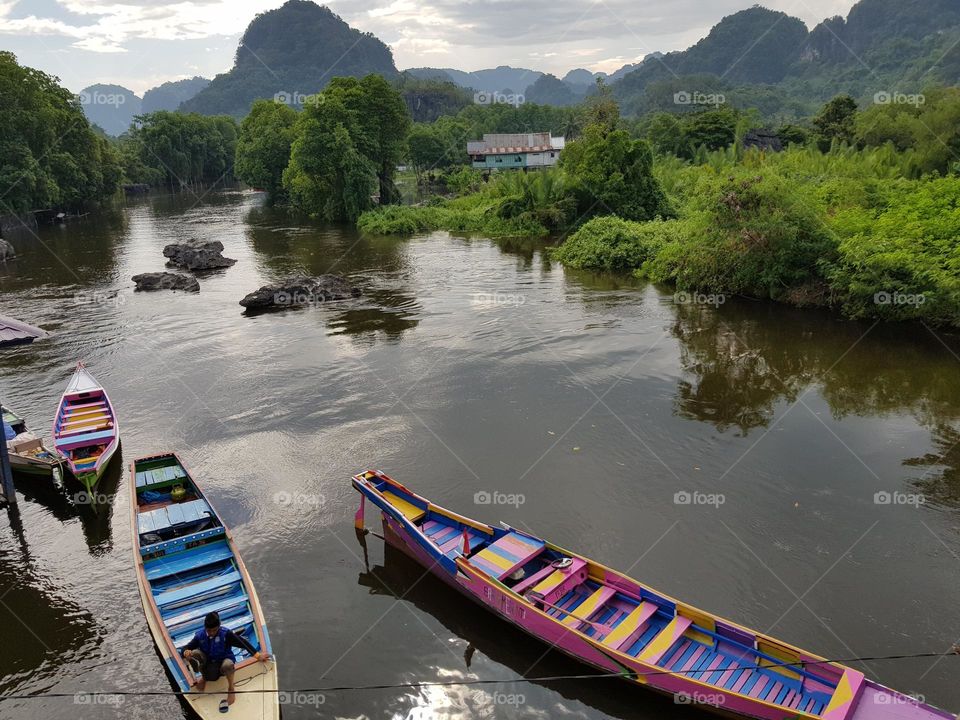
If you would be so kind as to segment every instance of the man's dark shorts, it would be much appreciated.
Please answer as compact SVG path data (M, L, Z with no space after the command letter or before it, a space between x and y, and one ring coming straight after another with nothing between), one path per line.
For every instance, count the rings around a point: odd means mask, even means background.
M206 656L201 650L193 650L190 657L187 662L195 672L201 672L204 679L208 681L216 681L223 675L231 675L234 671L234 662L229 659L225 659L220 663L208 661Z

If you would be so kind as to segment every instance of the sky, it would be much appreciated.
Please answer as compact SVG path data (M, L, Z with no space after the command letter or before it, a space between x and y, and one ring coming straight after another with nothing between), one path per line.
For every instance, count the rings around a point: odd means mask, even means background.
M562 76L572 68L611 72L654 51L666 52L689 48L723 17L756 4L751 0L418 0L335 0L325 3L355 29L373 33L392 48L397 67L451 67L469 71L503 65L530 68ZM59 77L65 86L76 92L94 83L120 84L139 94L163 82L201 75L209 78L230 68L240 35L256 14L281 6L283 0L0 0L0 49L12 51L22 63ZM761 4L802 19L811 28L825 18L847 13L856 0L767 0Z

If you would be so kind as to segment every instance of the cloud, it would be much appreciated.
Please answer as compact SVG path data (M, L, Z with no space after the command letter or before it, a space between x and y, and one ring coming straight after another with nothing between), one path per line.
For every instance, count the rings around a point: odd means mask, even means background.
M328 0L329 7L355 28L375 34L392 47L398 67L433 65L473 70L504 64L527 66L561 76L578 65L607 70L622 59L632 62L651 52L684 49L702 37L723 17L753 5L756 0L487 0L480 2L453 0ZM0 39L4 45L15 47L22 60L37 66L54 65L53 52L71 77L100 66L94 59L126 52L135 66L166 67L170 78L187 74L191 66L211 67L212 57L223 64L213 71L228 70L235 47L219 49L225 39L240 35L255 15L280 6L284 0L19 0L0 0ZM847 13L855 0L760 0L765 6L797 15L810 26L827 17ZM155 58L140 57L140 47L149 47ZM203 47L217 46L215 54L205 51ZM30 37L44 40L30 46Z

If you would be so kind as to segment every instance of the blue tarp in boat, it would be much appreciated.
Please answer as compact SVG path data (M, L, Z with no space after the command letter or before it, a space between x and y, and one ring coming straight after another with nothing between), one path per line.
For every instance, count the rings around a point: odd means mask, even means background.
M4 440L7 441L12 439L16 437L16 433L10 425L6 421L2 421L4 436Z

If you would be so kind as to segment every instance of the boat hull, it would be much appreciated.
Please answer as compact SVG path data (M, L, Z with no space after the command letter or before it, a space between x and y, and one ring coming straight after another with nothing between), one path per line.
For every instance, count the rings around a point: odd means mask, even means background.
M807 711L788 706L790 699L773 686L779 704L748 694L754 681L759 694L764 683L751 679L741 693L736 667L704 655L706 665L684 665L683 646L687 632L699 635L713 621L726 635L715 636L727 652L732 637L754 632L657 593L606 567L551 544L541 546L588 564L594 587L607 588L594 593L610 599L612 592L636 596L646 602L653 598L676 605L674 619L635 656L619 645L604 645L604 638L615 635L614 625L603 626L599 611L581 614L546 603L533 584L518 592L484 569L483 551L468 549L471 529L487 533L490 550L507 535L545 543L532 536L509 528L499 530L436 506L380 473L372 471L353 477L354 486L363 497L356 519L358 529L362 527L364 502L369 499L381 512L385 540L464 595L512 625L561 652L606 673L615 673L630 683L673 696L676 703L692 705L726 716L770 720L894 720L952 720L952 715L866 679L861 673L755 633L755 644L738 640L744 676L768 674L779 668L777 677L796 671L798 679L807 674L800 687L830 677L832 689L821 707L801 700ZM454 523L455 533L431 543L426 526L439 520ZM682 616L696 619L674 634L669 631ZM767 652L785 653L780 663ZM667 660L675 647L679 663ZM522 575L511 583L523 583L528 575ZM455 547L461 542L456 533L463 532L462 549ZM731 680L726 687L718 676ZM695 651L689 662L694 662L699 651Z

